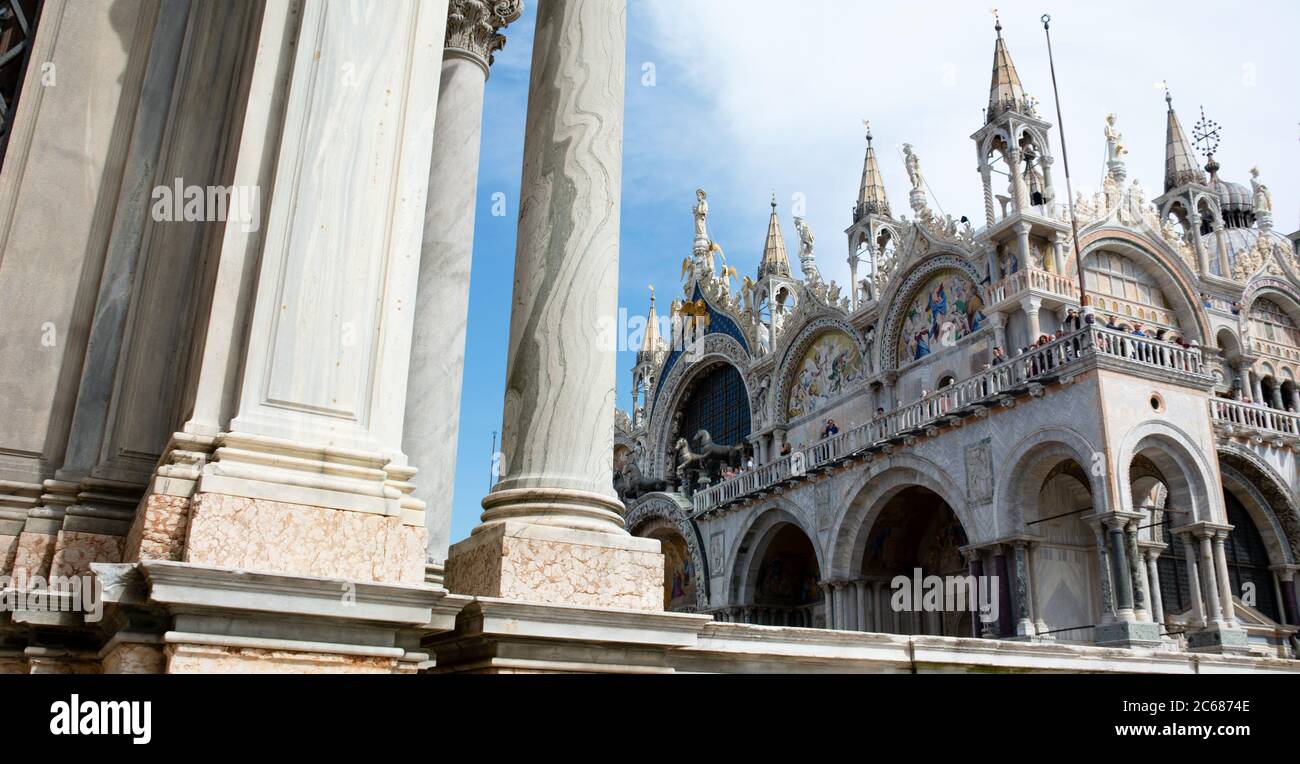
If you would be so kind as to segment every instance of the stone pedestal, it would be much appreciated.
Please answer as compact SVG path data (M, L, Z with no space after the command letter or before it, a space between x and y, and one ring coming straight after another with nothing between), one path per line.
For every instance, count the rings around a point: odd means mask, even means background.
M663 561L658 540L555 528L507 521L488 527L452 547L444 582L449 590L461 594L493 597L527 602L650 611L663 609Z
M1155 649L1161 647L1163 642L1161 634L1162 625L1150 622L1126 621L1115 621L1094 626L1094 640L1096 645L1107 647L1144 648Z

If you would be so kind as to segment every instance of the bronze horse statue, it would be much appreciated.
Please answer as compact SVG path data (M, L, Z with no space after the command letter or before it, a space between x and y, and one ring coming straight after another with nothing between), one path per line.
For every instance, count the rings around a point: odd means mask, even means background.
M669 486L669 482L663 479L649 478L644 476L639 466L633 461L626 464L620 473L615 475L615 486L624 501L635 499L646 494L666 490Z
M709 460L720 460L734 467L740 466L744 450L744 446L727 446L714 443L709 432L703 429L697 432L694 439L702 457Z

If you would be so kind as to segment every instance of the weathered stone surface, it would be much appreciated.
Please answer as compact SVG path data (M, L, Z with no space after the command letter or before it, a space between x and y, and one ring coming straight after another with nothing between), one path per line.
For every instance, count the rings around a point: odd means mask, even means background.
M182 559L188 526L190 498L157 494L151 494L146 498L138 512L131 530L126 539L123 559L132 561L154 559L178 561Z
M200 494L194 499L184 562L304 576L336 577L349 580L415 584L423 582L426 529L401 524L399 518L360 512L352 512L214 494Z
M486 528L454 546L447 565L446 585L451 592L527 602L652 611L663 610L663 558L657 541L565 530L559 531L511 523Z
M56 548L51 561L51 576L81 576L91 574L90 562L121 562L125 539L119 536L71 531L59 531L56 543Z
M230 673L253 674L286 673L309 674L342 673L355 674L393 674L397 661L393 658L339 655L335 654L181 644L169 644L166 649L168 673L177 674L193 673L212 674Z

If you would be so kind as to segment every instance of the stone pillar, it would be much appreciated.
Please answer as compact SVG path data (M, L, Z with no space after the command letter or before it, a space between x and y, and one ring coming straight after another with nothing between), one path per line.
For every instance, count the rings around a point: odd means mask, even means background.
M1107 532L1115 594L1116 613L1121 621L1134 621L1134 605L1131 572L1127 557L1127 545L1124 532L1125 521L1121 518L1107 517L1104 521L1107 528Z
M425 503L430 559L440 564L447 558L458 436L485 85L494 54L506 41L497 31L518 18L522 11L522 1L455 0L451 3L441 70L441 84L425 214L408 383L408 404L405 414L403 449L418 472L413 495Z
M1252 374L1252 402L1257 405L1264 406L1268 405L1264 398L1261 378L1256 374Z
M1279 584L1279 592L1282 603L1283 616L1286 623L1292 625L1300 624L1300 603L1297 599L1297 593L1295 583L1295 572L1299 566L1291 565L1278 565L1272 567Z
M1008 355L1012 355L1008 350L1006 342L1006 315L999 311L991 311L988 316L989 321L994 330L994 335L995 347L1001 347Z
M1152 617L1155 622L1163 626L1165 622L1159 576L1158 561L1160 550L1154 547L1150 547L1145 550L1145 559L1148 576L1149 591L1151 592L1152 610Z
M1015 578L1016 636L1026 637L1033 636L1035 632L1030 605L1028 560L1027 553L1027 542L1020 539L1012 543L1014 556Z
M829 629L834 629L834 601L832 584L827 581L823 581L821 585L824 603L824 628Z
M1231 581L1226 561L1225 543L1228 536L1229 530L1221 529L1215 532L1213 542L1214 557L1219 586L1219 592L1223 619L1228 628L1235 628L1237 625Z
M1012 620L1013 614L1010 573L1006 558L1004 545L997 545L994 552L994 563L995 573L998 578L998 594L999 598L998 607L997 634L998 638L1010 636L1013 632Z
M867 603L866 592L867 586L865 581L859 580L853 584L856 597L857 613L857 621L856 625L858 631L871 631L867 610Z
M1193 620L1192 625L1199 627L1204 627L1210 625L1206 615L1203 596L1201 589L1199 566L1197 562L1197 550L1191 533L1186 531L1181 538L1184 545L1184 554L1186 561Z
M1252 397L1252 392L1250 380L1250 370L1251 364L1247 362L1243 362L1237 366L1238 382L1238 400L1246 398Z
M1045 634L1048 630L1040 605L1036 583L1036 577L1035 566L1037 554L1037 542L1031 542L1027 548L1028 560L1030 605L1034 620L1035 635L1043 639L1055 639L1052 635Z
M970 549L965 549L961 551L967 562L969 577L974 583L974 587L969 596L973 603L971 623L972 637L978 638L982 637L982 611L980 594L982 585L983 573L983 563L978 550Z
M1019 256L1022 269L1028 269L1033 265L1032 250L1030 239L1031 224L1022 222L1016 224L1017 239Z
M875 580L870 583L871 589L871 598L873 614L873 630L880 633L886 633L888 629L888 621L889 605L887 599L887 593L882 597L883 585L881 581Z
M1054 270L1056 274L1064 276L1066 271L1066 261L1065 246L1066 238L1064 233L1058 233L1053 240L1053 248Z
M1098 573L1099 593L1102 610L1102 622L1106 623L1118 620L1109 554L1107 550L1107 544L1104 524L1099 524L1094 527L1094 541L1098 559Z
M1042 333L1039 314L1041 305L1041 299L1037 297L1027 297L1022 300L1021 306L1026 316L1029 335L1027 345L1033 345Z
M1213 530L1203 528L1197 531L1199 538L1200 566L1203 577L1202 586L1207 602L1207 622L1211 621L1219 628L1225 627L1221 605L1220 590L1217 583L1216 567L1212 547Z
M1140 622L1151 621L1148 603L1148 586L1145 569L1138 546L1137 520L1130 520L1125 527L1124 532L1127 545L1126 552L1130 570L1130 579L1132 583L1135 617Z
M984 195L984 207L986 219L986 225L991 228L996 223L994 197L992 182L992 167L986 164L982 164L979 169L982 178ZM991 272L992 281L997 281L997 275Z
M658 540L633 538L626 532L611 481L617 349L602 336L616 324L626 23L625 1L551 0L538 8L527 113L502 442L505 475L483 501L484 512L471 537L450 549L445 585L457 593L547 603L660 611L663 563Z
M1285 412L1286 408L1284 401L1282 391L1282 387L1279 381L1275 378L1272 390L1272 399L1271 404L1274 409Z

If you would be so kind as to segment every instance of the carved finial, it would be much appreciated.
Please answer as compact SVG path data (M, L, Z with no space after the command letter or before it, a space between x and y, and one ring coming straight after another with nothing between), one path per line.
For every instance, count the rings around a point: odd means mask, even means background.
M869 146L873 139L870 120L863 120L863 124L866 131L866 140Z
M1002 26L1000 22L1000 17L999 10L995 7L990 9L991 14L995 17L995 30L999 38L1001 37Z

